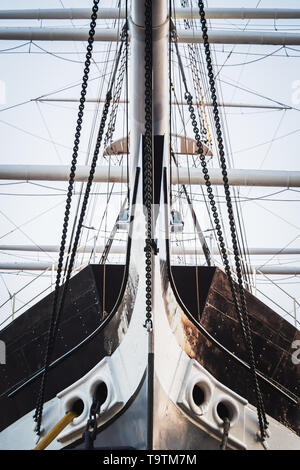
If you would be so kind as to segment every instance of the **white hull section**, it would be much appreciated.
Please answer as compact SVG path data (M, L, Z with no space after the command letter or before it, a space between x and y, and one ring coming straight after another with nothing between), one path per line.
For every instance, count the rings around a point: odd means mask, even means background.
M225 403L232 412L232 417L229 434L228 445L230 449L251 450L265 450L258 440L259 426L256 409L243 398L219 382L203 367L195 360L190 358L180 347L169 325L165 312L161 287L157 281L156 285L155 318L155 373L158 381L168 399L177 407L191 423L205 432L220 444L223 432L223 422L217 413L217 407L220 402ZM300 438L293 432L268 415L269 427L269 437L266 442L269 450L300 450ZM195 384L203 389L205 397L203 404L199 406L194 402L193 391ZM180 317L180 306L176 306L178 315L174 311L174 331L180 327L178 321ZM174 442L174 449L179 449L178 444L186 439L178 428L178 443ZM167 415L170 403L166 402L164 409L160 410L161 414ZM169 291L169 301L174 305L173 293ZM160 279L158 262L156 268L156 279Z
M135 393L141 382L147 366L147 331L143 328L144 314L144 284L142 278L139 283L136 300L129 328L121 344L111 355L106 357L87 374L75 383L59 393L51 400L44 405L42 428L43 432L41 438L45 436L73 405L80 398L84 404L84 409L80 416L74 419L50 445L48 449L60 449L81 438L86 426L95 389L102 381L106 384L108 393L106 401L101 407L98 423L100 427L106 423L119 413ZM34 409L0 433L0 449L21 450L29 450L34 448L37 442L37 437L34 431L35 423L33 419Z

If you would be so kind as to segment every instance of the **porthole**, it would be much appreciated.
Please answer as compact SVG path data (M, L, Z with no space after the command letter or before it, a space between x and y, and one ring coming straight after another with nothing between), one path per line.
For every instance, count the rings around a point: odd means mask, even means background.
M187 389L187 399L190 407L193 412L198 415L202 415L207 412L210 402L212 394L212 390L210 382L204 377L198 377L193 378Z
M87 411L86 396L81 393L73 393L68 399L65 403L64 408L65 408L65 412L71 411L75 411L78 415L77 417L73 419L72 424L74 425L78 424L86 418L88 409Z
M238 407L237 406L231 398L227 397L220 397L216 404L215 403L214 412L215 418L219 425L223 425L225 417L226 418L228 418L230 422L230 425L233 426L237 420L239 415Z
M101 409L102 412L106 410L108 406L111 401L111 395L112 391L111 388L107 382L101 379L97 379L92 385L90 389L90 395L93 402L96 398L96 400L99 401Z

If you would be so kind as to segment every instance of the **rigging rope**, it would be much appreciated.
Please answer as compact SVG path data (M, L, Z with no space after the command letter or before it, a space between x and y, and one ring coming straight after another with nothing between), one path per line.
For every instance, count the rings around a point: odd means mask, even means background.
M183 183L182 188L186 199L190 209L194 226L195 229L197 229L197 234L199 238L202 248L203 252L205 256L207 265L211 267L211 254L199 223L195 212L193 208L192 202L185 185ZM178 162L172 149L172 147L170 150L172 158L177 168L179 166Z
M126 69L128 49L128 43L127 38L125 42L125 47L122 53L120 69L118 75L116 79L116 83L114 92L113 97L113 101L110 118L108 123L107 130L104 141L104 147L112 143L112 139L115 128L120 97ZM126 27L127 29L127 22Z
M202 53L199 44L195 45L189 45L188 46L192 72L197 103L199 99L199 93L195 87L195 82L194 75L196 78L196 85L200 80L200 76L202 75L204 80L207 82L207 78L204 68L204 60L202 60ZM238 202L236 203L237 217L237 228L239 228L239 232L240 236L238 239L239 250L241 251L240 241L242 243L242 247L245 258L247 256L245 248L247 244L243 231L245 232L244 222L241 214L238 208ZM244 259L242 261L243 276L248 285L251 285L250 280L250 276L245 268ZM200 85L197 86L200 88L200 97L202 94L202 101L204 101L204 97L202 93L202 89ZM211 109L207 109L211 119L213 118L212 114ZM206 86L206 90L205 94L209 92L209 84L207 83ZM236 193L236 188L233 187L232 192L233 190L234 196ZM225 117L225 131L227 126L226 119L226 114ZM185 6L192 2L185 1ZM190 23L188 21L187 27L190 27ZM207 118L206 113L205 113L204 117ZM232 154L231 150L228 155ZM200 75L198 70L200 67ZM215 137L216 139L215 132L213 132ZM193 19L192 22L193 25ZM201 126L201 120L200 123ZM203 135L202 138L203 141ZM229 143L230 146L230 140Z
M102 80L99 84L97 96L99 101L96 107L94 114L92 126L88 145L86 163L87 164L90 157L91 152L91 148L95 133L99 112L99 103L103 94L105 80ZM105 52L105 66L103 72L105 76L109 76L108 83L110 82L111 78L111 69L108 74L108 64L110 61L111 53L113 49L111 42L107 48ZM81 183L80 192L80 197L78 203L75 221L74 219L73 230L74 232L77 222L77 216L81 200L84 185L85 184ZM88 225L92 225L93 216L96 205L98 198L97 193L93 203L93 207L90 216L90 221ZM87 244L88 239L89 235L89 231L87 231L86 234L85 242L82 243L83 232L80 239L80 245L83 244ZM113 61L115 63L119 48L119 43L118 41ZM119 31L119 24L116 19L113 23L113 28L118 24L117 30ZM84 264L84 251L81 258L81 262L78 264ZM96 187L98 188L101 186L97 183ZM120 10L120 2L118 2L118 6ZM73 242L73 232L71 239ZM90 193L91 196L94 193ZM89 261L91 263L91 257ZM104 155L101 156L104 157Z
M200 77L199 73L199 69L197 64L196 53L196 45L188 43L188 51L191 68L192 76L196 99L196 108L198 112L199 122L202 141L211 148L211 138L206 110L205 111L204 96L202 90ZM184 19L184 29L191 29L191 24L188 19ZM181 5L183 8L188 7L188 0L181 0Z

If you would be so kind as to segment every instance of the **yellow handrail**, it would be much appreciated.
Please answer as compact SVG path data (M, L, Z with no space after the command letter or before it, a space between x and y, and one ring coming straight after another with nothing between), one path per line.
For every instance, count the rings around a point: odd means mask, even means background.
M68 411L65 415L47 434L36 446L33 450L44 450L57 436L66 426L72 422L74 418L78 416L76 412L72 411Z

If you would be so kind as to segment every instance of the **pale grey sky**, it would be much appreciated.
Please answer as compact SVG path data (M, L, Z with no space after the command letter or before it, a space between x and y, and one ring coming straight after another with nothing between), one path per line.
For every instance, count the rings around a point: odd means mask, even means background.
M3 109L82 81L82 64L69 61L82 61L86 45L82 43L50 42L40 42L4 52L2 50L22 45L27 41L0 41L0 81L5 84L5 101L0 108L0 122L1 144L0 164L70 164L77 111L76 104L50 104L33 102L9 109ZM300 47L282 49L278 46L249 46L215 45L215 72L225 62L218 76L224 101L269 104L267 100L241 90L236 85L277 101L300 109L300 101L296 102L295 87L300 79ZM235 168L299 170L300 110L274 111L229 108L226 112L228 134ZM44 183L58 191L38 187L27 183L8 185L6 181L0 181L0 221L0 244L59 244L60 240L65 198L58 195L59 189L66 188L66 183ZM286 191L270 197L270 201L254 200L242 202L243 218L246 229L248 247L300 247L299 192ZM271 20L242 21L227 20L213 22L213 28L246 29L278 30L300 32L300 20L282 20L275 23ZM42 2L35 0L1 0L0 9L89 7L92 2L81 0L46 0ZM1 272L0 282L0 304L9 296L5 284L12 294L39 273L26 275ZM87 21L29 21L1 20L0 26L65 26L88 25ZM95 105L88 105L86 111L79 163L84 163L95 109ZM0 261L11 261L56 259L57 255L53 253L49 256L42 254L9 252L0 254ZM98 65L91 68L91 77L105 74L106 44L96 43L94 57ZM253 257L252 264L284 264L299 265L299 256L274 257L271 261L269 257ZM208 0L208 7L255 7L259 0L227 1ZM300 301L298 278L286 279L282 276L273 277L281 286ZM289 311L293 310L292 300L277 289L261 284L260 287L277 300ZM26 292L17 296L17 307L50 283L49 278L33 284ZM261 0L258 7L271 8L299 8L299 1ZM281 188L243 188L239 195L257 198L282 190ZM106 196L98 199L93 220L99 221L102 216ZM89 96L96 97L103 79L90 82ZM56 95L62 97L79 97L80 86ZM207 215L200 207L199 216L204 229L209 227ZM11 305L7 304L6 308L0 310L0 321L9 313ZM97 185L97 190L106 193L107 184ZM112 6L112 1L102 1L99 5ZM37 46L54 53L56 57L42 51ZM38 194L40 196L17 196L16 194ZM122 135L123 129L118 127L118 136ZM114 220L116 213L112 211L110 220ZM19 231L14 228L26 223ZM231 51L230 59L225 60ZM36 216L32 222L25 223Z

